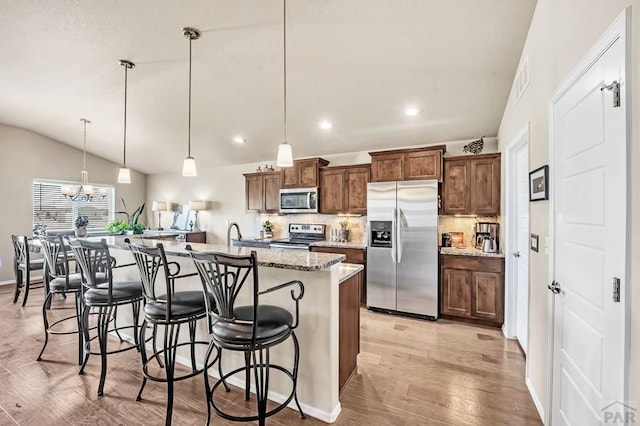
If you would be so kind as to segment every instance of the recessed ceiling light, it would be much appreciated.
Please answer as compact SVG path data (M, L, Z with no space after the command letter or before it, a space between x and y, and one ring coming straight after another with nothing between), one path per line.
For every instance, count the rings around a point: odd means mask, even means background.
M419 114L421 110L420 109L419 107L415 106L409 106L405 108L404 112L406 116L415 116Z
M246 139L241 136L234 136L233 139L234 142L241 144L246 142Z
M324 130L328 130L332 129L333 125L330 121L326 120L322 120L319 124L319 127Z

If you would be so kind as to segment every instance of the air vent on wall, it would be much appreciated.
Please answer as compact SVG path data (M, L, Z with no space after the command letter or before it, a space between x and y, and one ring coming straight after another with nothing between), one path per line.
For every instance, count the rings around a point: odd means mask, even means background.
M528 56L526 56L523 61L516 74L515 81L515 103L517 103L529 84L529 71Z

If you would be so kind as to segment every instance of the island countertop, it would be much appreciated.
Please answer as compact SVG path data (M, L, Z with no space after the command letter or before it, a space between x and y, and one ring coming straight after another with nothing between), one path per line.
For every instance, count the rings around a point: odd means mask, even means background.
M266 249L251 247L244 247L197 243L190 243L142 238L134 235L130 236L91 237L86 239L92 241L98 241L105 239L110 248L128 249L125 238L129 238L133 244L145 246L154 246L158 243L162 243L167 254L176 256L189 257L189 253L184 249L188 244L197 251L219 252L234 255L249 255L252 251L256 252L258 264L259 266L302 271L319 271L345 260L347 256L339 254L304 251L300 250Z

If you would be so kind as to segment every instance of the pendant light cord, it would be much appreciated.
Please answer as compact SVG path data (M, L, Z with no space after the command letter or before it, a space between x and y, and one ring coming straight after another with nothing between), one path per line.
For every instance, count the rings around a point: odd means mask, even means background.
M83 147L83 170L86 170L86 126L89 120L83 119L80 120L83 121L84 125L82 126L84 126Z
M123 167L126 168L126 139L127 131L126 133L127 127L127 91L128 83L127 85L128 77L128 70L129 66L126 64L124 65L125 73L125 79L124 102L124 128L123 135L124 133L123 140Z
M283 127L284 143L287 143L287 61L286 59L287 55L286 32L286 0L283 0L284 5L283 10L283 53L284 51L283 60L283 67L284 85L283 83L284 91L284 98L283 114L284 116Z
M189 102L188 109L188 157L191 157L191 150L190 152L191 146L191 99L192 71L192 36L189 36L189 97L188 104Z

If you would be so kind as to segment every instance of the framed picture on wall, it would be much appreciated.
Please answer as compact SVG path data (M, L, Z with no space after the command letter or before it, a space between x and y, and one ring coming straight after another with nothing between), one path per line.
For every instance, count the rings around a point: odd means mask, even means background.
M530 201L548 200L548 165L545 165L529 173L529 177Z

